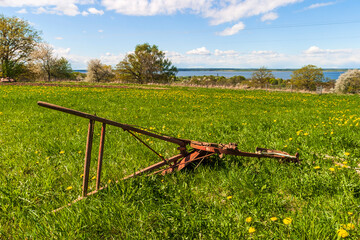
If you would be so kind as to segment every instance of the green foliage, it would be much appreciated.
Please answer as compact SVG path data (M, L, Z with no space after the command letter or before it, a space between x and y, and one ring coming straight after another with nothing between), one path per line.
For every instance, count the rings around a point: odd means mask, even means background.
M63 57L62 57L58 59L57 58L54 65L53 76L58 79L74 79L73 71L71 67L71 65L67 59Z
M336 81L335 88L335 92L340 93L358 93L360 90L360 70L356 69L352 69L354 70L349 70L346 72L340 75L338 79Z
M291 82L298 88L312 91L315 90L317 85L322 83L321 82L325 79L324 78L323 70L313 65L308 65L296 70L295 70L291 76Z
M262 86L270 82L270 79L273 79L274 77L271 70L270 70L265 67L262 67L252 73L251 82L252 85L255 86Z
M21 73L21 69L23 65L29 58L31 53L35 47L36 43L40 41L39 33L29 25L29 23L19 18L13 17L5 17L4 15L0 15L0 59L1 71L2 77L10 77L15 78Z
M155 44L151 46L147 43L143 44L137 45L134 53L127 54L123 60L116 65L117 78L122 81L129 82L134 82L142 84L145 83L167 83L173 80L177 72L177 68L173 66L170 60L165 57L165 54L162 50L161 52Z

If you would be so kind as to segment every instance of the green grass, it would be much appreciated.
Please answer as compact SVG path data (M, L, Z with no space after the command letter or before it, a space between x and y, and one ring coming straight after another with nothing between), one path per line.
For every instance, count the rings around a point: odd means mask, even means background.
M359 225L360 205L360 177L353 168L360 163L359 108L360 100L358 95L323 95L195 88L142 89L130 88L124 89L96 88L22 86L0 85L0 239L228 239L338 239L337 232L343 224L354 223L355 229L348 231L348 238L356 239L360 237ZM201 141L222 143L237 142L240 150L253 152L257 146L287 151L292 154L299 151L302 161L301 165L290 163L281 164L274 159L262 159L228 156L221 159L213 157L196 168L190 167L176 173L164 176L139 177L113 185L114 181L158 161L155 155L122 130L111 126L107 128L103 170L103 185L111 180L110 188L77 203L54 214L49 212L68 203L81 195L83 165L88 121L78 117L37 106L36 101L44 101L86 112L120 122L145 127L172 136ZM175 145L145 137L144 139L163 155L169 157L177 153ZM100 127L97 123L95 130L95 138L90 177L95 176ZM325 154L344 159L352 169L334 166L333 159L323 158ZM283 218L292 218L291 225L283 224ZM91 191L95 189L95 179L90 182ZM249 227L255 227L255 233L249 234ZM248 217L253 218L250 223L245 222ZM277 221L271 221L270 217L278 217Z

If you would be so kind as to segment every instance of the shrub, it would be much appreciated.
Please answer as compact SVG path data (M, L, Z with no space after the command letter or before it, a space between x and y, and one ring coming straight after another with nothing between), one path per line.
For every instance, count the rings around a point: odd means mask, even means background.
M356 69L352 69L354 70L349 70L346 72L340 75L335 84L335 92L338 93L355 93L359 92L360 88L360 70Z

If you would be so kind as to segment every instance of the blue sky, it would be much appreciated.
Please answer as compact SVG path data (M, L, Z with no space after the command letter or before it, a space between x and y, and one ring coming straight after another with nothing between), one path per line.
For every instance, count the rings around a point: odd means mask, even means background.
M212 67L257 68L263 66L270 68L296 68L311 64L324 68L360 68L360 0L354 0L195 0L50 0L0 0L0 12L6 16L17 16L30 22L34 28L42 32L42 39L54 47L57 55L66 57L72 64L73 69L85 69L89 59L97 58L106 64L115 65L138 44L146 43L158 45L177 67Z

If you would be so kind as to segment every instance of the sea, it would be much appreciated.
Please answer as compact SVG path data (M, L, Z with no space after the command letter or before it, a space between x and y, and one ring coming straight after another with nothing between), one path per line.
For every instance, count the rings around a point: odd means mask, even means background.
M212 69L208 69L204 70L198 69L179 69L179 70L176 76L178 77L193 76L211 76L209 75L218 76L223 76L227 78L229 78L235 76L243 76L246 78L250 78L255 70L248 70L244 71L240 70L234 70ZM325 79L332 80L337 80L340 75L346 71L347 70L323 70ZM293 72L293 70L272 70L272 74L273 74L275 78L290 79ZM84 70L73 70L76 72L86 73L88 71Z

